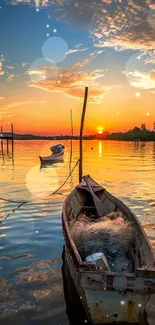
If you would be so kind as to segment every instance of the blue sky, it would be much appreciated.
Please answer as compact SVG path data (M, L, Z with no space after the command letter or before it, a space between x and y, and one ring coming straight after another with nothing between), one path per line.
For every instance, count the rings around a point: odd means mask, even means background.
M13 62L17 63L28 62L30 63L36 59L42 56L42 46L47 38L46 34L48 33L52 36L58 36L64 38L67 43L69 48L72 48L75 44L80 44L82 36L82 43L87 46L89 41L88 38L89 29L83 29L79 31L79 29L70 25L67 21L59 21L55 19L57 18L52 19L48 18L49 13L47 8L43 8L39 9L39 12L36 12L36 8L21 4L15 5L9 5L2 1L1 9L0 14L0 47L1 53ZM57 33L52 32L56 28ZM45 26L49 24L49 29Z

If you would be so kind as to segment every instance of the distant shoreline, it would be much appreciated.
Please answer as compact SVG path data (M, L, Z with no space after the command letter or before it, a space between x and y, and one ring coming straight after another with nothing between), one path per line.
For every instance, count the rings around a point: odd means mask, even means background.
M108 140L123 141L127 141L142 142L140 141L146 142L155 141L155 122L154 124L154 129L150 130L146 128L145 124L142 124L141 128L138 127L134 127L134 128L125 132L116 132L110 133L106 131L100 134L99 133L95 134L87 135L83 135L83 140ZM15 140L54 140L58 141L65 140L79 140L79 135L73 135L75 136L67 135L63 135L57 136L59 135L51 136L44 136L28 134L14 134L14 136L13 136Z
M30 140L28 141L37 140L44 140L49 141L47 140L56 141L60 141L60 142L64 140L79 140L79 137L72 137L74 138L68 137L46 137L34 136L26 137L22 136L16 137L14 134L14 140L18 140L25 141ZM136 142L134 143L145 142L155 142L155 139L137 139L139 140L133 139L128 139L114 138L116 139L108 138L97 138L85 137L84 135L83 140L87 140L110 141L130 142Z

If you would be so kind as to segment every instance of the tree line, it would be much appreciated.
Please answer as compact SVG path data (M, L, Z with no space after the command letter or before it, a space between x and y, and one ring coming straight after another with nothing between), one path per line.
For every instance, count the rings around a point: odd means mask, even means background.
M101 137L97 136L97 138L111 140L117 140L136 141L155 141L155 121L153 124L153 129L151 130L147 128L145 123L142 123L140 127L135 126L134 128L129 130L125 132L115 132L111 133L107 132L104 132Z
M134 128L129 130L125 132L115 132L109 133L111 132L106 131L101 134L83 135L83 139L88 140L100 139L107 140L115 140L136 141L155 141L155 121L153 124L153 128L154 129L150 130L147 128L145 123L142 123L140 128L136 126ZM38 135L24 134L14 134L14 139L23 140L42 140L40 139L47 140L59 140L61 141L62 139L66 140L72 139L70 138L77 140L79 139L79 135L73 135L75 136L68 135L42 136Z

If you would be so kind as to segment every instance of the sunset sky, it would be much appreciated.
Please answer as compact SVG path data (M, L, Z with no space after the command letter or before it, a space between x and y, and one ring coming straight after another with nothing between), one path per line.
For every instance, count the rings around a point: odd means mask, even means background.
M144 122L151 129L155 120L155 5L153 0L21 0L0 0L0 123L6 131L10 129L10 122L14 124L15 133L27 133L48 135L70 133L70 110L72 108L75 134L79 133L79 126L85 86L89 86L89 99L87 108L84 133L94 133L101 130L114 131L125 131L135 126L139 126Z

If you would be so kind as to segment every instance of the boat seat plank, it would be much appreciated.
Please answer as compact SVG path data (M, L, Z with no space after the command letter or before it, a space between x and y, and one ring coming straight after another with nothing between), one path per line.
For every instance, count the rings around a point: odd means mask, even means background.
M136 271L136 276L138 277L151 278L155 278L155 269L153 266L152 268L150 267L151 268L145 267L141 268L137 268Z
M84 205L83 208L83 209L88 210L96 210L95 206L88 206Z

